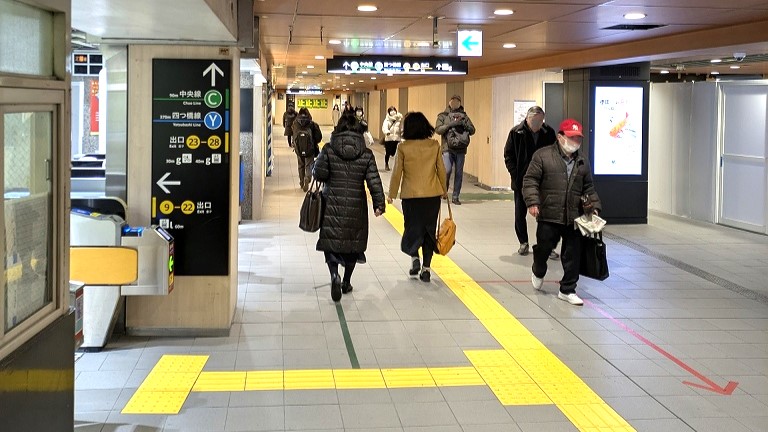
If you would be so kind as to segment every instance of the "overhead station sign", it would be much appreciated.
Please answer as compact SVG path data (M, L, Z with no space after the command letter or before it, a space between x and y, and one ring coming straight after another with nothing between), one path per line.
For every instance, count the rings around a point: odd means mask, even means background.
M327 73L377 74L404 74L427 75L465 75L468 71L468 63L456 57L415 57L387 56L336 56L331 59L326 59Z

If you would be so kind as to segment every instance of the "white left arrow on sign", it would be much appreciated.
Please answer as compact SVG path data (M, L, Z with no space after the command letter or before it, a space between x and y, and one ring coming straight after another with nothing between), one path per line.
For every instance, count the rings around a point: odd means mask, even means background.
M170 194L170 190L165 186L176 185L181 185L181 182L177 180L166 180L171 173L167 171L156 183L165 193Z
M207 68L205 70L203 73L204 78L207 74L211 73L211 85L213 88L216 84L216 75L217 73L223 77L224 75L223 71L214 63L210 63L212 64Z

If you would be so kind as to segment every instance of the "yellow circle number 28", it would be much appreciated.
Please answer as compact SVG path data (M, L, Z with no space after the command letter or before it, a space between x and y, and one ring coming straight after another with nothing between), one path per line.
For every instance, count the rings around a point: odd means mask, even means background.
M195 211L196 207L194 202L189 200L185 201L181 204L181 210L183 213L188 215L193 213Z
M217 149L221 146L222 142L221 138L217 135L213 135L208 138L207 143L208 147L213 150Z

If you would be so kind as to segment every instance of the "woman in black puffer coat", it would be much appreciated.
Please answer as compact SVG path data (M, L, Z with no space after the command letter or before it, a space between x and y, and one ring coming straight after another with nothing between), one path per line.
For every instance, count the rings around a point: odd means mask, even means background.
M328 144L324 146L314 164L313 175L319 181L324 182L323 193L325 207L316 249L324 252L331 276L331 296L334 301L339 301L343 292L347 293L353 289L350 282L352 273L358 260L363 261L368 239L368 220L367 199L364 185L367 184L373 203L373 207L376 217L385 212L385 197L373 153L365 144L360 124L354 116L346 113L341 116ZM339 263L345 266L343 281L339 278L338 267Z

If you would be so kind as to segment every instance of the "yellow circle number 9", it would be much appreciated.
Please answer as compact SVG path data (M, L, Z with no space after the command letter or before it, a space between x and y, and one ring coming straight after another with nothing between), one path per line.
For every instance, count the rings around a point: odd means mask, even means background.
M174 209L173 203L168 200L166 200L161 202L160 206L160 210L162 214L168 215L172 213Z

